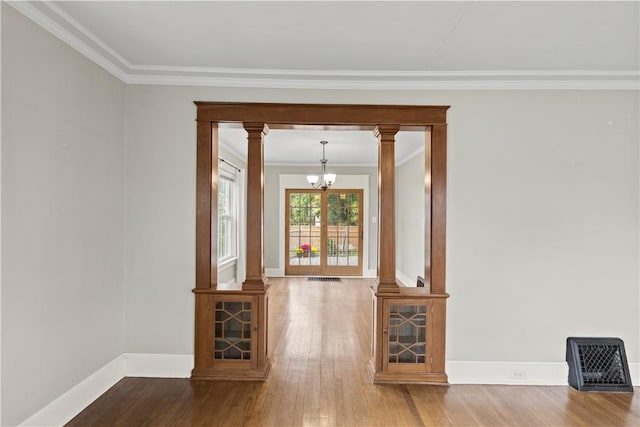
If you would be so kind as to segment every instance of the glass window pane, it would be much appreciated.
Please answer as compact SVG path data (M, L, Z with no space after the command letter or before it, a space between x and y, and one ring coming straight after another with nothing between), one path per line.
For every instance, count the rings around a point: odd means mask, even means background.
M236 214L236 201L233 189L235 182L231 179L225 176L220 176L218 190L218 259L235 256L235 241L237 221L234 217Z

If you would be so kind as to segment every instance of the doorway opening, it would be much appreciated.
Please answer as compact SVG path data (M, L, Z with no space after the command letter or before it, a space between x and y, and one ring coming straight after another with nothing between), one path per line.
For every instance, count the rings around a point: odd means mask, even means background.
M197 101L196 233L195 344L193 378L257 380L265 380L271 369L269 353L269 296L272 286L266 282L265 253L282 254L282 249L269 252L265 245L265 231L276 231L266 217L267 212L275 213L276 209L265 209L265 201L274 199L272 190L266 198L265 175L278 172L265 170L265 137L271 129L293 129L298 126L315 126L325 130L348 127L357 130L371 130L377 139L377 200L371 204L377 207L377 217L365 217L367 223L376 224L377 231L376 278L372 290L371 358L367 370L372 381L383 383L447 383L444 367L445 308L448 295L445 291L446 207L446 106L212 103ZM214 222L218 214L219 171L217 161L220 123L239 123L246 132L247 161L246 216L246 277L244 281L227 287L218 283L218 232ZM396 135L403 130L420 131L424 136L424 184L418 197L424 204L424 277L430 288L401 287L396 276L396 184L395 157ZM390 326L405 318L410 311L420 313L420 319L409 328L418 332L395 337L388 333ZM216 350L224 351L239 336L246 341L248 356L237 359L237 353L230 354L231 361L215 357ZM240 333L235 316L229 321L231 312L239 312L246 326ZM341 250L348 264L351 248L348 238ZM412 350L417 356L409 361L399 355ZM332 251L328 237L321 247L328 254ZM303 184L279 188L303 188ZM287 144L287 148L297 147L301 144ZM358 334L367 327L357 327ZM331 309L340 309L337 302ZM358 253L363 253L359 242ZM329 265L327 254L325 265Z

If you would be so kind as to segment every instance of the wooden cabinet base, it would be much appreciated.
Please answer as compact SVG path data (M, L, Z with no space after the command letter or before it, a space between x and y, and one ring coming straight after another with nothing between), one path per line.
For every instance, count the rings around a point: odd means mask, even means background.
M376 384L425 384L448 385L448 378L446 373L422 373L410 372L400 373L396 372L392 373L388 372L376 372L374 366L375 362L372 360L368 367L368 372L371 381Z
M196 331L194 367L192 374L192 379L243 380L264 381L272 368L267 351L268 347L268 328L269 286L263 285L262 290L248 291L243 289L207 290L194 290L196 297Z
M263 369L220 369L198 368L194 368L192 371L191 379L198 380L224 380L247 381L265 381L267 378L271 369L271 364L268 358Z
M372 327L372 357L369 367L369 377L375 383L440 384L447 384L448 379L445 370L445 340L446 300L449 294L433 294L423 288L400 287L398 293L380 292L372 289L373 322Z

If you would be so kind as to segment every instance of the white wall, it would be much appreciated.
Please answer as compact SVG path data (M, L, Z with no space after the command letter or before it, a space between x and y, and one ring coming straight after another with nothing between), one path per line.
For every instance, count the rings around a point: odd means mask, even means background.
M571 335L620 336L625 340L630 361L639 361L638 198L638 93L621 91L540 91L416 92L312 91L180 87L132 86L128 88L129 198L127 250L130 256L128 283L127 352L192 353L193 311L195 187L195 100L345 103L387 103L452 105L449 111L447 281L451 297L448 308L447 360L470 361L564 361L564 339ZM265 241L271 239L272 227L265 227ZM277 196L268 190L265 195L268 201ZM264 212L267 224L273 211Z
M396 214L396 270L398 279L406 286L416 286L417 276L425 276L424 255L424 247L425 223L424 219L425 207L425 177L424 172L425 154L423 150L396 166L396 195L395 200Z
M123 148L125 85L7 5L2 3L2 348L2 425L16 425L123 352L124 348L124 213Z
M127 160L125 180L127 184L126 285L126 351L135 353L193 354L193 310L194 298L191 291L195 285L195 174L196 161L195 106L189 98L177 101L163 91L140 91L138 87L128 86L127 91Z
M457 360L528 360L549 361L564 360L563 340L568 336L620 336L626 341L630 361L639 361L638 196L638 93L620 92L503 92L470 97L455 105L451 115L448 168L448 288L452 295L448 319L448 354Z

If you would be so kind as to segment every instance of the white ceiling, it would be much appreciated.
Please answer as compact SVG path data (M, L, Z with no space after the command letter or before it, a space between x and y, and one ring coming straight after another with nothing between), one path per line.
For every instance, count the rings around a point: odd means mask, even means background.
M13 6L128 83L220 85L254 87L415 89L522 88L637 88L639 77L639 1L573 1L499 2L479 1L413 2L350 1L249 2L189 1L75 1L71 2L11 2Z
M307 165L319 169L309 171L319 173L320 163L322 156L322 146L319 141L327 140L326 153L328 171L335 166L377 166L377 140L372 131L358 131L352 130L338 131L294 129L296 130L271 129L265 138L264 153L266 165ZM423 152L425 139L424 132L412 131L401 131L396 134L396 141L394 145L396 163L401 164L413 156ZM221 145L228 149L234 154L242 159L246 159L247 149L247 134L245 129L221 127L219 131L219 138Z
M207 85L232 87L390 89L640 89L640 3L636 1L539 1L533 2L511 1L407 1L280 1L197 1L123 1L21 2L8 3L126 83L139 84ZM321 150L320 140L328 140L327 155L330 165L375 165L378 157L372 132L343 132L272 130L266 139L265 162L272 164L319 164ZM422 132L400 132L396 146L396 157L401 163L423 146ZM219 136L222 144L243 158L246 154L246 137L242 129L224 129Z

